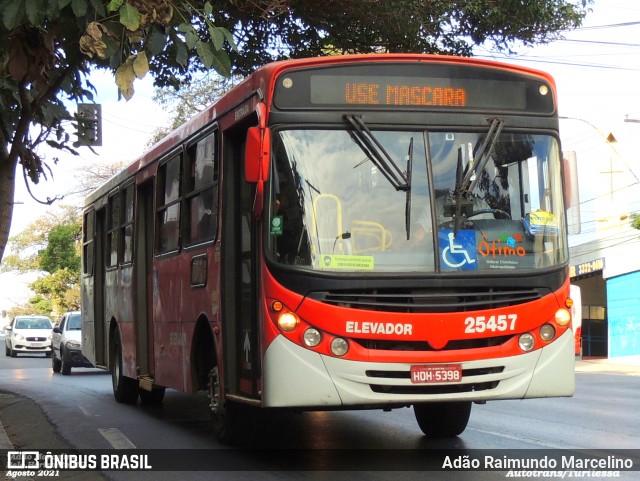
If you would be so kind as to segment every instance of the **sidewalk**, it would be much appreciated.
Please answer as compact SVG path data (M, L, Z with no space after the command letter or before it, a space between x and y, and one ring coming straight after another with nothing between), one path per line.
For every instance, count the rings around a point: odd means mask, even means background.
M610 373L640 376L640 356L627 356L629 357L611 358L590 358L576 359L576 366L575 370L577 373L582 372L591 372Z

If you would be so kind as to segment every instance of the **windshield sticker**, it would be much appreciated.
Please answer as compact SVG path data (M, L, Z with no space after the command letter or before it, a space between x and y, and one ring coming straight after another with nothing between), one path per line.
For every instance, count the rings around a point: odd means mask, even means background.
M501 235L498 239L488 242L486 234L482 234L483 240L478 243L478 252L480 256L485 257L497 258L498 257L522 257L526 256L526 249L521 245L517 245L522 243L523 239L521 234L507 235Z
M557 236L559 231L557 217L552 213L542 210L538 210L526 215L524 221L524 227L528 235L532 236L539 235L548 235Z
M279 215L272 218L271 223L271 227L270 231L271 235L280 236L283 234L283 215Z
M322 255L322 267L326 269L364 270L374 270L374 260L373 256L342 255Z
M500 233L492 239L491 233L482 233L482 239L478 241L478 252L479 268L484 269L498 269L505 270L520 268L528 268L533 267L532 263L534 258L531 254L532 250L531 241L527 240L523 234L517 233Z
M447 229L443 229L438 231L440 250L440 256L443 270L477 270L477 257L476 234L474 230L459 230L456 235L452 230Z

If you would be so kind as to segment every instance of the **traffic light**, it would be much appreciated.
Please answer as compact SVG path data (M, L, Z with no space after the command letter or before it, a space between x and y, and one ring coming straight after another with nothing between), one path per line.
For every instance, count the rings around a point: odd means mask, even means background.
M77 126L78 145L83 146L102 146L102 127L101 104L78 104L76 116Z

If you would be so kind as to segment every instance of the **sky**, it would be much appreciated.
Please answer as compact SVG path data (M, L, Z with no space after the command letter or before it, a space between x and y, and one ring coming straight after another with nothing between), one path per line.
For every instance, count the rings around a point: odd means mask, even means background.
M564 33L564 39L542 46L518 48L515 55L498 54L477 47L476 56L514 63L549 72L556 79L561 120L561 138L563 151L576 151L579 173L582 219L582 234L569 240L574 244L586 242L617 225L615 220L626 214L640 211L640 164L637 140L640 136L640 122L627 122L640 119L640 3L636 0L597 0L580 29ZM141 154L154 130L168 122L168 115L152 102L153 90L150 77L135 83L136 93L131 101L118 100L116 86L111 74L101 73L93 75L92 80L98 91L97 102L102 104L103 120L103 147L95 147L95 154L85 147L80 149L79 157L66 156L56 165L51 165L54 178L31 188L37 196L44 199L72 192L80 167L96 162L132 161ZM32 200L22 181L18 179L11 235L20 233L52 207L45 207ZM81 203L81 199L66 197L62 203ZM615 143L607 142L607 137L616 139ZM0 293L4 289L0 278ZM620 238L621 243L631 239Z
M597 0L580 28L563 34L564 38L544 46L519 49L517 55L498 55L478 49L477 56L518 64L548 72L556 79L560 121L560 132L563 151L575 151L577 156L582 226L580 235L570 237L570 245L582 244L598 238L612 237L612 242L634 241L627 233L616 239L620 216L640 212L640 165L637 141L640 136L640 3L636 0Z
M640 123L624 122L625 117L640 120L640 9L638 0L597 0L585 20L582 28L564 34L565 40L554 41L550 45L518 48L516 55L497 54L481 48L476 49L476 56L519 64L549 72L557 82L560 115L568 119L560 121L563 150L577 152L580 172L591 180L597 171L600 181L587 184L603 186L613 184L613 191L623 190L624 185L640 179L640 168L635 140L640 134ZM135 84L136 93L131 101L118 100L116 87L111 74L104 72L92 76L92 80L98 91L97 101L102 104L103 120L103 146L95 148L96 155L85 147L80 149L80 157L64 156L58 164L52 166L53 178L31 189L43 199L71 192L80 167L89 163L133 160L142 153L153 131L168 122L168 115L152 102L153 87L149 76ZM11 235L21 232L50 207L44 207L32 200L19 179ZM611 210L611 204L592 202L583 203L583 216L601 215L603 210ZM598 191L582 190L586 183L581 180L581 200L604 195ZM617 143L607 143L605 139L612 132ZM640 211L640 201L625 210ZM81 202L81 199L66 197L62 202ZM606 171L623 172L612 174L599 174Z

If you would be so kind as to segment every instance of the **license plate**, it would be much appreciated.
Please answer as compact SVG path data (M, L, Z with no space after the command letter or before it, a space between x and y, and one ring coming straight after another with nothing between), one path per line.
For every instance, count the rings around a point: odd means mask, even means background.
M462 379L462 366L459 364L445 364L441 365L415 365L410 367L410 374L411 382L415 384L444 383L451 383L460 382Z
M31 347L35 348L39 348L42 347L42 343L31 343Z

